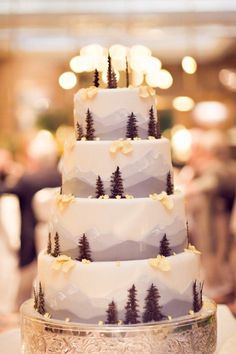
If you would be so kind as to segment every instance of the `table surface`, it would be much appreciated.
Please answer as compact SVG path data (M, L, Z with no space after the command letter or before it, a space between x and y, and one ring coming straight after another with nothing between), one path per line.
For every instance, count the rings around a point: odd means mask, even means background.
M236 319L232 315L230 311L227 306L223 305L218 305L217 310L218 331L217 342L217 354L236 354ZM20 345L20 330L21 329L17 328L12 330L4 332L5 333L0 334L0 342L1 354L21 354Z

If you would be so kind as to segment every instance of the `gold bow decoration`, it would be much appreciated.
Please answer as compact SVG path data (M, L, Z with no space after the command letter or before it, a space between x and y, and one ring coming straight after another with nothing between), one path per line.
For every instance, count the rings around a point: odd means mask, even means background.
M118 152L125 154L123 155L127 155L129 154L133 151L133 147L131 142L130 141L126 141L118 140L112 143L109 149L110 153L116 155L114 154L120 153Z
M94 86L90 86L89 88L84 88L80 89L79 93L82 99L83 100L87 100L92 98L95 97L98 92L98 88Z

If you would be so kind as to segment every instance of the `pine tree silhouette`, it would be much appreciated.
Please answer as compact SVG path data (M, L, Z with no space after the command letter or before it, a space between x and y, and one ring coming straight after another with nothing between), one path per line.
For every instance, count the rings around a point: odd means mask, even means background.
M124 323L127 324L135 324L140 322L138 320L139 316L138 305L136 297L137 295L137 291L135 285L133 285L128 291L128 299L127 303L125 307L125 319Z
M160 139L161 137L161 133L160 120L157 115L156 128L156 139Z
M47 252L47 254L51 255L52 249L51 237L51 233L49 233L48 236Z
M200 311L201 307L201 305L202 301L200 297L201 295L202 289L200 284L200 293L198 287L197 280L195 280L193 284L193 311L196 312Z
M38 308L38 295L34 286L33 290L34 304L34 309L37 310Z
M186 228L187 238L188 246L190 244L190 240L189 227L188 221L186 221Z
M137 121L136 117L132 111L131 113L128 117L127 125L126 130L126 138L129 138L133 140L136 137L138 137L138 130Z
M104 185L103 184L102 180L100 176L98 176L96 182L96 198L100 198L98 197L105 195Z
M148 291L147 298L146 296L145 301L144 312L142 318L144 323L150 322L153 321L159 321L165 318L161 311L161 306L159 305L159 301L160 297L158 289L155 285L152 284Z
M89 140L94 140L95 136L94 135L95 132L93 119L92 114L88 108L86 116L86 139Z
M117 83L116 76L112 67L111 58L110 54L108 54L108 64L107 79L108 85L107 87L111 89L112 89L117 87Z
M148 136L151 136L156 138L157 137L156 128L157 128L156 125L156 118L155 120L153 105L149 111L149 115L148 130Z
M94 74L94 78L93 83L95 87L99 87L99 73L97 69L95 69Z
M173 253L171 249L169 244L169 240L167 238L165 233L161 241L160 242L160 255L167 257L171 256Z
M111 198L116 198L116 196L120 196L122 198L124 197L124 193L123 182L122 176L120 171L119 166L118 166L115 172L112 173L111 180Z
M117 324L118 322L118 318L116 305L114 301L112 301L108 306L108 310L106 311L107 315L107 319L105 323L108 324Z
M174 186L172 182L172 177L170 172L168 172L166 182L166 192L169 196L170 195L174 193Z
M38 301L38 312L42 315L46 314L45 313L45 307L44 294L42 288L41 282L39 282L39 286Z
M54 250L52 254L52 256L56 257L60 256L60 247L59 238L59 234L56 232L54 239Z
M113 88L117 88L117 78L114 70L112 68L112 84Z
M85 234L85 232L81 238L80 237L79 244L79 257L77 259L78 261L82 261L84 259L88 260L92 262L90 246L87 238Z
M76 121L76 140L79 141L81 140L84 135L83 130L82 124L81 126L78 121L77 123Z
M128 59L126 56L126 86L128 89L129 85L129 68Z

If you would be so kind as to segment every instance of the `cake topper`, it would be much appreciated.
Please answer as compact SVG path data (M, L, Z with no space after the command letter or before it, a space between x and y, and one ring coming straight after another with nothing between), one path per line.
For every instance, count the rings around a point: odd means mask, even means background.
M161 241L160 242L160 255L167 257L171 256L173 253L171 249L169 244L169 240L167 238L165 233Z
M59 234L56 232L54 239L54 250L52 254L53 257L57 257L60 256L60 245L59 238Z
M118 165L116 171L112 173L111 180L111 198L115 198L118 196L120 196L122 198L124 198L124 194L123 181L121 172L119 168L119 166Z
M130 139L134 140L135 137L138 137L138 133L137 120L135 115L132 111L131 113L128 117L126 132L126 138L130 138Z
M170 170L167 175L166 184L166 191L167 195L170 195L174 193L174 186L172 182L172 178Z
M149 111L149 115L148 130L148 136L157 138L156 125L156 119L155 119L153 106L152 106Z
M126 86L128 89L129 85L129 68L128 59L126 55Z
M96 198L97 198L101 197L105 195L105 192L103 182L100 176L98 176L96 182Z
M107 314L107 319L105 323L108 324L117 324L118 322L117 310L116 305L114 301L112 301L108 306L108 308L106 312Z
M86 115L86 139L89 140L94 140L95 136L94 135L95 132L93 119L92 114L88 108Z
M79 141L84 137L83 128L81 124L78 123L80 122L76 122L76 140Z
M107 80L108 84L107 88L112 89L117 88L117 82L116 75L112 67L111 58L110 54L108 54L108 63Z
M77 261L87 260L91 262L92 262L90 247L88 240L85 234L85 232L81 238L80 237L79 244L79 257L75 259L79 260Z
M128 299L125 308L125 318L124 323L127 324L135 324L139 323L139 319L138 321L139 315L137 299L137 291L135 285L133 285L128 291Z
M99 73L97 69L95 69L94 74L94 78L93 82L95 87L99 87Z
M162 314L161 310L161 306L159 304L160 295L158 289L155 285L152 284L148 290L148 293L145 299L144 312L142 318L144 323L155 321L160 321L164 319L166 317Z

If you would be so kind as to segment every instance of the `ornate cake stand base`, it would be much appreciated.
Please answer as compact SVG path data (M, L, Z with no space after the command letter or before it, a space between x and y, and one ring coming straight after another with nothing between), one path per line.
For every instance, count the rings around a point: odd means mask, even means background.
M21 312L22 354L121 354L189 354L195 353L200 354L214 354L216 347L216 305L205 297L203 309L197 314L172 320L168 320L150 324L143 324L126 326L122 325L113 326L107 325L91 325L75 323L70 323L51 319L47 319L39 315L33 308L33 303L31 299L22 305Z

